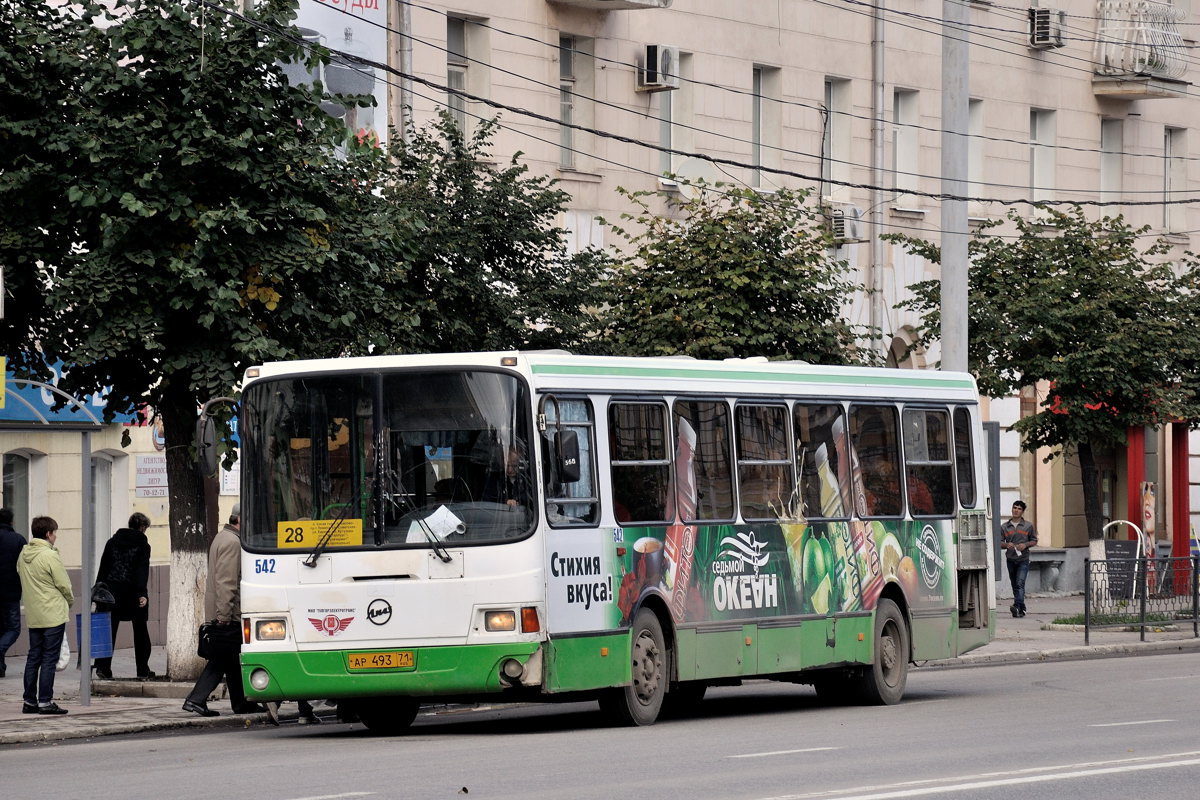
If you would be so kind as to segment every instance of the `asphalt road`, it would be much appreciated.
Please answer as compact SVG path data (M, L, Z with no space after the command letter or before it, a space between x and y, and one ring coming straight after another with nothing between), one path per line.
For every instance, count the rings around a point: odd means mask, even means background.
M1199 659L1193 654L920 671L911 675L906 700L896 707L877 708L825 706L808 687L766 683L712 690L696 716L640 729L606 728L594 704L519 707L422 716L404 737L373 737L358 726L335 724L171 732L0 748L0 773L5 797L103 800L140 798L282 800L353 798L520 798L526 800L577 798L736 798L740 800L944 797L980 799L1190 797L1200 782Z

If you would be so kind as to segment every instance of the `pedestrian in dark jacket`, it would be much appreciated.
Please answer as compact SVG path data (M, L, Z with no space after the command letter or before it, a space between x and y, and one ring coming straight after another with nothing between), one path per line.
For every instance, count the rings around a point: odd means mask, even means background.
M5 677L6 671L5 657L8 650L19 637L21 626L21 585L16 566L19 555L27 540L13 528L14 512L8 508L0 508L0 678Z
M145 531L150 527L150 519L142 513L133 513L129 519L128 527L120 529L107 541L100 562L96 583L103 583L113 595L116 603L109 609L96 609L111 611L112 638L115 646L120 621L126 620L132 623L137 677L143 681L156 676L149 668L151 644L148 628L148 585L151 550ZM112 680L111 657L94 659L97 679Z

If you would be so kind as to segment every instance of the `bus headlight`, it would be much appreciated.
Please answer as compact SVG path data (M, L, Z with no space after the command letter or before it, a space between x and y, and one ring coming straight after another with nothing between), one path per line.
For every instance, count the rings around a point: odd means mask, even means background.
M282 619L265 619L263 620L257 620L255 624L255 638L259 641L272 641L285 639L287 631L286 626L286 620Z
M257 691L262 691L270 684L270 678L268 672L260 668L256 668L251 673L249 677L250 685Z
M516 615L514 611L509 610L503 611L488 611L484 613L485 629L490 632L505 631L515 631L516 627Z

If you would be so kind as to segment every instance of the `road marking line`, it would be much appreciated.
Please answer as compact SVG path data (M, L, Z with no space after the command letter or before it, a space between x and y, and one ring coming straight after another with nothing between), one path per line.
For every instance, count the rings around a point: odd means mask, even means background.
M373 792L348 792L339 794L331 795L317 796L302 798L294 798L291 800L337 800L341 798L360 797L376 794Z
M863 786L844 789L768 797L760 800L807 800L811 798L839 797L843 800L880 800L884 798L918 796L927 793L941 793L969 788L985 788L995 786L1063 779L1053 774L1037 775L1060 769L1071 769L1071 773L1059 775L1080 776L1152 769L1161 767L1200 764L1200 751L1185 752L1040 767L1032 767L1011 771L984 773L974 777L966 776L909 781L890 785ZM969 782L950 787L940 787L931 785L946 780L964 780ZM1184 758L1189 760L1151 764L1144 763L1174 758ZM921 787L904 789L892 794L893 787ZM878 794L850 794L856 792L885 792ZM994 780L980 781L985 778Z
M729 758L756 758L782 755L828 751L836 750L842 748L830 747L817 747L813 748L778 751L772 751L726 756Z
M1155 724L1175 722L1175 720L1169 719L1154 719L1152 720L1144 720L1120 722L1092 724L1087 727L1098 727L1096 728L1140 725Z

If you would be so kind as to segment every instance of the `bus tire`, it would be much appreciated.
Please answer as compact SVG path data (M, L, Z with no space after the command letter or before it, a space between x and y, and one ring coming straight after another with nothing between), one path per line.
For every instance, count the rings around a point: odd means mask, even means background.
M649 609L641 608L635 616L632 628L631 654L632 680L628 686L605 690L599 699L601 711L616 724L627 726L651 725L656 721L662 708L667 686L667 652L661 624L657 616Z
M860 679L859 694L864 703L874 705L890 705L898 703L902 699L906 684L909 659L909 632L903 615L892 600L884 598L880 600L876 609L874 631L874 657L872 663L863 669Z
M354 709L359 720L371 733L382 735L397 735L407 730L414 720L419 709L418 701L410 697L391 697L389 698L374 698L356 703Z

